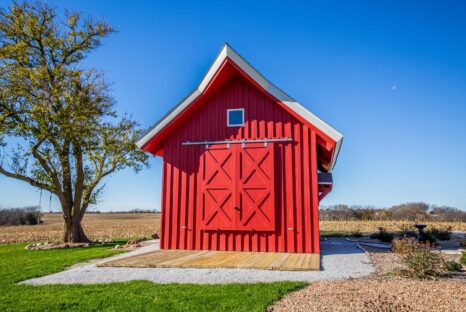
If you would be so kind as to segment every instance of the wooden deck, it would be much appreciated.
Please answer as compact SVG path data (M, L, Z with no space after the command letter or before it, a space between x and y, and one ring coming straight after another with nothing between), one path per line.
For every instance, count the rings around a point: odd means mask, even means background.
M224 268L251 269L280 270L289 271L303 271L320 270L320 254L290 253L256 252L218 251L170 250L158 250L156 251L122 259L101 263L97 266L110 267L126 267L149 268Z

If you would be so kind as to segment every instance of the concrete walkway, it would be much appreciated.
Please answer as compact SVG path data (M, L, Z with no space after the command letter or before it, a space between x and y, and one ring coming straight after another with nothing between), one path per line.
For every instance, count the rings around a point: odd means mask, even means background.
M146 280L156 283L182 283L205 284L244 283L287 281L303 281L332 280L364 277L374 272L374 269L367 254L360 250L354 242L347 241L343 238L330 238L321 241L321 251L322 271L282 271L239 269L192 269L170 268L131 268L97 267L96 264L100 262L125 258L159 249L159 244L156 240L150 245L125 254L118 255L108 258L77 265L65 271L46 276L20 282L24 284L38 285L47 284L88 284L122 282L137 280Z

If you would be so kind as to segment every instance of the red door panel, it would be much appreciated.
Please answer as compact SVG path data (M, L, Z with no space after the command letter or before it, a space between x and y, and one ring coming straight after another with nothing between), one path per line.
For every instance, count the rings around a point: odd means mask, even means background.
M202 228L208 230L271 231L275 230L275 205L274 182L274 153L273 144L255 143L248 143L243 146L239 144L231 144L229 148L224 145L212 145L205 150L201 157L201 165L200 174Z
M275 211L274 176L274 155L273 144L268 143L267 146L259 143L247 144L244 148L240 147L238 153L239 158L237 163L239 176L236 193L238 194L239 204L239 209L236 220L236 228L240 230L273 231L275 228Z
M234 154L232 149L229 149L224 146L211 146L201 155L201 180L200 184L201 198L201 210L203 229L221 230L234 229L235 225L234 192L234 162L233 158Z

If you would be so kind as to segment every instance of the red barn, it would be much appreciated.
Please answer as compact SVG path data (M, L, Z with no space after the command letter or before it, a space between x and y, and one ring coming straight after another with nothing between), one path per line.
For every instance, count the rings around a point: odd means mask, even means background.
M197 88L164 117L138 142L138 146L151 154L163 157L163 174L161 240L161 249L292 252L297 253L320 253L319 238L318 203L332 188L331 172L335 164L342 141L343 136L267 80L227 44L225 45Z

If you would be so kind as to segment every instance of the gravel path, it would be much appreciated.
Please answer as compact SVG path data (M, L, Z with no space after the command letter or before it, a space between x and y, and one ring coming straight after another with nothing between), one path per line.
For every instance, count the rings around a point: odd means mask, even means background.
M305 272L238 269L192 269L170 268L129 268L95 267L99 261L77 265L65 271L43 277L27 280L21 283L34 285L49 284L87 284L121 282L136 280L147 280L156 283L184 283L207 284L240 283L250 283L284 281L304 281L333 280L366 277L375 271L369 257L358 248L354 242L349 242L341 238L332 238L321 241L322 271ZM131 256L137 253L148 252L159 248L157 243L129 253L112 257L113 259Z

